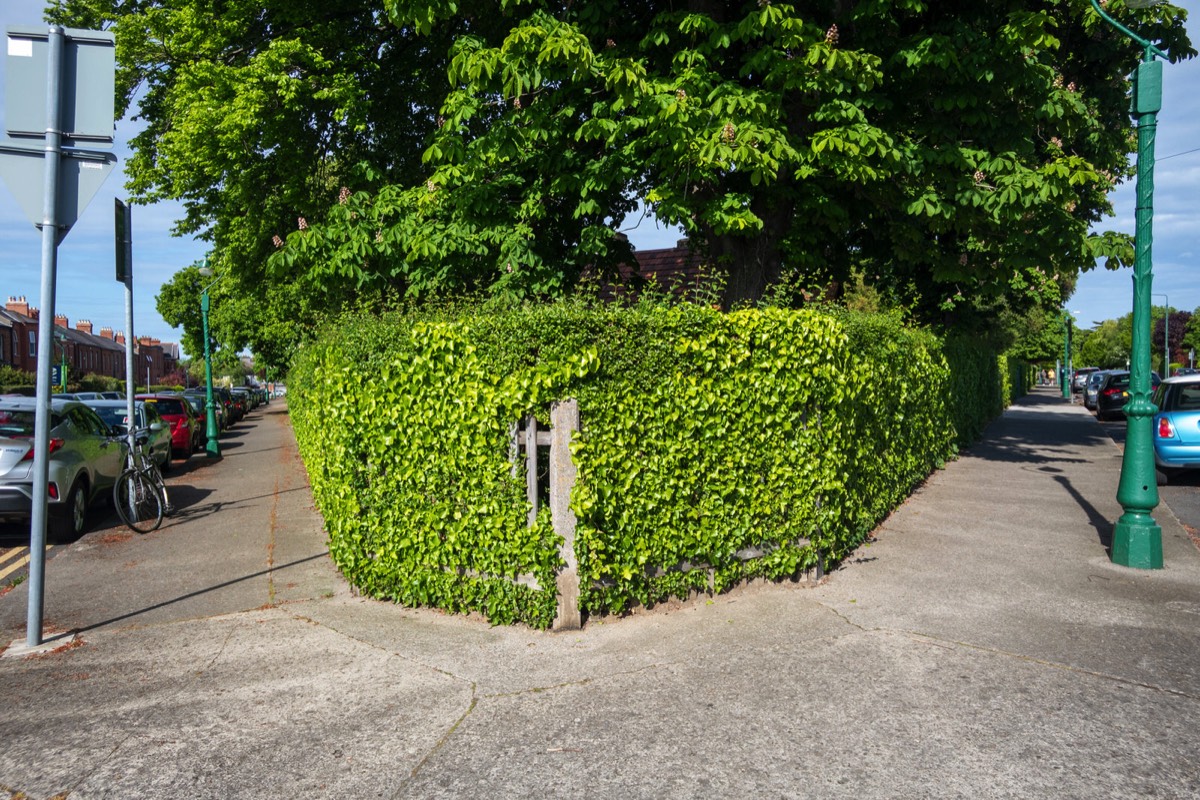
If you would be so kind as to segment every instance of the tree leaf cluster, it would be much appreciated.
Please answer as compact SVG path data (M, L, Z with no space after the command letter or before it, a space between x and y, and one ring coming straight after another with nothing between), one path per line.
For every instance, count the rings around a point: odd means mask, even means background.
M128 187L136 200L179 199L187 211L177 230L212 239L215 261L229 276L222 290L249 298L244 316L219 320L220 337L235 349L248 344L282 359L322 316L350 307L479 290L530 297L559 297L585 274L606 275L632 254L614 226L639 206L682 228L712 270L725 273L724 308L763 297L784 275L797 273L832 297L860 274L885 301L937 325L985 328L997 303L1020 315L1045 302L1047 281L1066 295L1078 272L1101 260L1112 269L1131 260L1129 236L1089 231L1111 213L1108 192L1129 174L1128 78L1140 54L1130 41L1077 0L1001 0L987 3L849 2L578 1L280 0L68 0L50 9L57 22L116 30L122 106L134 109L146 126L134 139ZM1139 11L1111 9L1177 59L1194 56L1182 9L1169 5Z

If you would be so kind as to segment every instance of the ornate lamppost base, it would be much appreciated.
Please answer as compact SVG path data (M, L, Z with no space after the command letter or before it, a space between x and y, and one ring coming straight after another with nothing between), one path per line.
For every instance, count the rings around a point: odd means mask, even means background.
M1161 529L1149 514L1129 512L1120 517L1114 528L1111 553L1111 561L1116 564L1139 569L1163 569L1163 555Z

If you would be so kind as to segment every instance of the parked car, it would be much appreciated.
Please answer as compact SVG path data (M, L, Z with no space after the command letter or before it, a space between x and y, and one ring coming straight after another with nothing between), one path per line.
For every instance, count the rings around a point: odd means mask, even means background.
M192 407L200 421L201 437L202 443L207 437L207 423L206 396L203 391L197 393L192 390L187 390L182 396ZM224 409L222 404L214 398L214 415L218 432L225 429L224 418Z
M1084 404L1087 409L1094 412L1097 407L1097 399L1100 386L1110 370L1098 370L1089 374L1084 389Z
M1129 394L1130 372L1122 370L1109 371L1098 389L1096 413L1099 420L1105 420L1124 417L1123 406L1128 402ZM1160 376L1155 372L1151 372L1151 390L1157 389L1161 382Z
M1181 470L1200 469L1200 375L1188 375L1171 378L1162 382L1154 396L1154 402L1158 409L1153 421L1155 458L1159 485L1166 484L1171 475Z
M141 401L135 401L134 409L135 415L134 427L138 430L147 429L149 453L164 475L171 469L172 436L171 427L161 416L156 408ZM120 430L127 430L129 423L127 415L127 400L90 400L85 404L97 413L110 429L120 425Z
M220 393L222 400L228 407L234 423L238 423L246 419L246 414L251 410L246 407L246 402L240 397L234 394L232 389L221 386L220 389L211 390Z
M225 405L228 420L230 425L235 424L243 419L247 410L238 399L234 397L230 389L223 387L213 387L214 397L220 397L221 402Z
M1088 376L1092 373L1096 372L1100 368L1094 367L1083 367L1075 370L1071 382L1071 389L1073 393L1082 393Z
M224 431L234 423L232 405L232 401L226 401L221 392L221 387L213 387L214 410L217 420L219 430ZM206 418L206 409L207 396L204 389L191 389L185 391L184 396L190 399L195 398L199 400L202 418Z
M99 393L102 399L108 399L121 400L125 399L125 395L123 393L115 391L107 391Z
M258 406L258 397L250 387L235 387L230 390L232 395L241 401L246 412L253 410Z
M120 445L112 436L113 432L94 411L77 401L52 400L48 452L48 535L58 540L77 536L85 530L88 508L100 499L107 498L124 464ZM33 496L34 433L36 402L34 398L0 398L0 517L28 518L32 512Z
M162 419L170 425L172 453L177 457L185 460L189 458L196 448L198 440L203 447L203 439L201 434L202 424L197 417L191 404L180 395L160 393L149 395L138 395L136 399L157 408Z

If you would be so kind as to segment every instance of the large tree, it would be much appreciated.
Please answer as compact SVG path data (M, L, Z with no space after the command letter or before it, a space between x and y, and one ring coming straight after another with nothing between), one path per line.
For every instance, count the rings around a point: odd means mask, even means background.
M308 259L350 272L385 262L395 277L418 289L474 281L537 292L550 291L585 267L626 256L611 223L641 199L668 222L681 224L729 278L726 300L754 299L787 268L818 287L844 280L857 268L928 313L978 296L1012 293L1012 285L1062 277L1128 252L1127 239L1087 233L1110 209L1105 195L1128 170L1129 135L1125 75L1137 58L1136 50L1081 2L893 3L648 2L635 5L595 0L575 4L501 3L513 21L470 30L455 41L442 116L425 155L430 177L404 190L357 195L321 229L293 237L281 260ZM395 2L392 16L423 31L482 14L483 6ZM1174 54L1191 54L1179 11L1159 8L1137 23Z
M234 353L248 346L270 363L285 365L292 343L326 311L353 301L363 289L357 276L304 270L266 272L266 262L286 234L327 213L343 185L376 188L410 180L420 166L420 154L445 93L443 84L451 31L419 38L391 23L379 2L367 0L70 0L47 7L50 21L86 28L112 28L116 36L118 110L141 124L125 171L134 201L180 200L185 211L174 232L212 241L211 265L222 280L213 288L213 333ZM201 343L198 314L193 311L198 283L195 270L183 269L164 290L158 304L168 322L184 325L186 342Z
M482 288L543 296L564 290L587 269L600 271L631 255L613 225L640 204L683 228L712 265L728 274L725 304L755 299L782 277L825 290L858 275L926 320L989 309L999 297L1016 313L1067 287L1099 258L1114 266L1130 258L1128 237L1088 234L1111 211L1106 193L1129 173L1128 74L1138 50L1081 0L1036 0L933 4L923 0L798 2L689 0L439 1L427 0L267 0L67 0L62 18L77 24L117 23L118 53L130 92L138 80L149 86L140 108L150 125L137 142L131 187L140 198L176 197L188 204L182 229L212 236L219 261L253 292L266 274L317 295L316 309L391 290L417 295ZM1108 7L1178 58L1195 55L1183 27L1186 12L1170 5L1134 12L1115 0Z

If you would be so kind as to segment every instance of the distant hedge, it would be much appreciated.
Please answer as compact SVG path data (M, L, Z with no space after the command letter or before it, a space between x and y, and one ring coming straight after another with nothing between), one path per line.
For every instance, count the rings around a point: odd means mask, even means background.
M591 309L564 304L492 313L477 309L439 314L343 317L302 351L290 375L289 407L318 506L325 518L333 558L348 579L367 595L455 611L479 611L495 622L547 627L553 619L559 542L545 508L529 528L523 478L509 461L509 425L530 411L546 422L551 401L578 398L583 428L571 451L579 472L571 504L577 516L576 548L584 613L612 612L705 590L718 592L751 577L785 578L819 563L835 563L857 546L878 521L1005 404L1005 385L995 353L966 342L944 343L928 332L906 328L896 317L828 311L747 310L724 314L699 306Z

